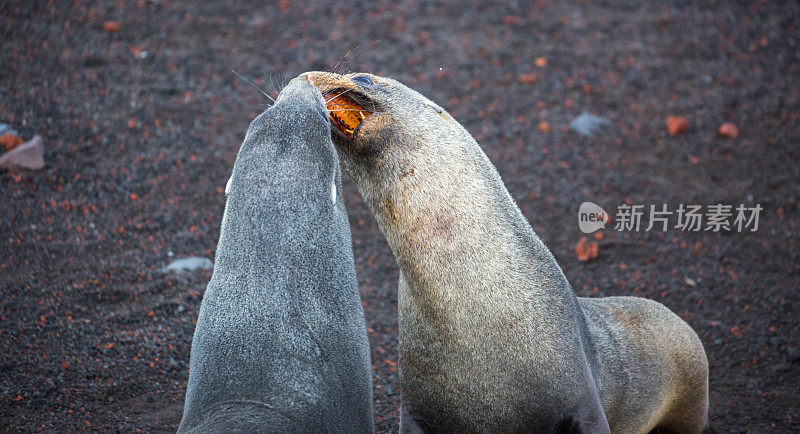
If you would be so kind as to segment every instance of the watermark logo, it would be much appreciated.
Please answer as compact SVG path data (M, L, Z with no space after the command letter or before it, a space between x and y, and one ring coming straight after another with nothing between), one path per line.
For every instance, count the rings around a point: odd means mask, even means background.
M581 231L588 234L596 231L600 229L604 229L606 224L610 221L610 216L603 208L598 205L591 202L584 202L579 206L578 217L578 223Z
M754 232L758 230L760 213L763 209L760 204L750 207L740 204L738 206L722 204L713 204L705 206L680 204L675 208L670 209L667 204L655 205L630 205L624 204L618 206L614 219L614 231L643 232L658 231L665 232L670 229L692 232L708 231L713 232ZM599 206L591 202L584 202L579 206L578 221L580 230L585 233L591 233L603 228L611 221L610 216Z

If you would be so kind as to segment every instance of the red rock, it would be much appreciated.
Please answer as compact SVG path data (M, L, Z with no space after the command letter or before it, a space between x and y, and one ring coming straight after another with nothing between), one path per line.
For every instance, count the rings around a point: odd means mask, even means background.
M102 26L103 30L109 33L114 33L120 30L121 29L121 25L119 22L115 21L105 21Z
M673 136L681 134L685 132L688 126L688 121L686 118L678 116L671 116L671 115L666 118L666 124L668 133Z
M526 73L520 74L518 78L519 78L520 83L525 84L535 84L540 78L539 74L538 74L534 72L530 73Z
M0 145L2 145L5 151L9 151L19 146L24 141L20 137L15 134L7 133L0 136Z
M577 258L581 261L589 261L598 257L599 255L599 247L596 242L592 241L585 237L581 237L574 250Z
M718 134L723 137L732 138L737 138L739 134L739 128L734 124L729 122L721 125L718 130Z
M25 170L39 170L44 168L43 152L43 142L41 137L37 135L32 139L27 142L0 156L0 169L4 169L12 171Z

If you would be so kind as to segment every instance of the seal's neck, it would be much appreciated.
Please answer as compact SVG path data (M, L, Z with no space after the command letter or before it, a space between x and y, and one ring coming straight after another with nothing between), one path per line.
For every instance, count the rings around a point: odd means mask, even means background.
M329 162L307 161L304 157L307 152L300 149L302 144L291 143L280 157L274 140L263 143L252 140L244 143L237 158L230 181L215 262L214 275L245 276L257 286L263 286L259 281L269 281L274 273L283 272L296 273L293 261L302 261L306 267L321 266L334 253L347 249L330 246L337 244L329 239L341 237L336 228L348 223L335 186L338 167ZM335 240L349 248L349 230L346 240ZM305 258L314 258L311 264Z
M441 308L465 303L475 310L481 302L488 309L502 308L495 303L501 299L539 297L574 299L574 294L555 259L530 226L509 194L496 170L471 136L465 132L458 142L439 147L429 158L417 156L398 165L397 181L379 187L360 185L367 200L398 261L403 278L411 293L442 302Z

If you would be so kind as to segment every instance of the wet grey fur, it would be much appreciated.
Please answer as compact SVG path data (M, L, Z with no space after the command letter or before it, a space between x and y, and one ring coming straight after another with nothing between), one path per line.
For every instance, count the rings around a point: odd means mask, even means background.
M341 177L338 159L330 135L328 119L321 93L304 78L296 78L282 91L275 105L251 122L233 169L216 255L214 272L203 299L192 345L189 379L183 418L178 432L336 432L360 433L373 431L372 391L369 347L363 311L356 280L349 224L341 196Z

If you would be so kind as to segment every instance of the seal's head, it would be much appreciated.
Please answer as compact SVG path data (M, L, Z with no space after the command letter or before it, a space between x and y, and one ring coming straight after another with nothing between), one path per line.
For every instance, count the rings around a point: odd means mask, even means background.
M226 194L233 194L237 191L247 196L255 190L261 190L265 194L281 195L279 191L295 192L301 189L318 192L328 198L328 202L336 202L337 191L341 191L341 180L337 151L331 140L329 115L320 91L305 76L292 79L281 91L274 105L262 113L252 121L247 131L231 176L226 187Z
M406 173L411 168L404 166L423 154L436 154L441 146L453 141L453 136L469 136L453 118L438 105L416 91L393 79L365 73L356 73L343 75L324 72L308 72L303 75L319 88L325 99L329 114L334 142L339 150L346 170L353 176L358 169L406 170L398 174Z
M480 209L473 204L486 200L487 189L502 187L495 170L471 135L441 107L416 91L393 79L365 73L356 73L343 75L324 72L308 72L304 74L322 93L329 113L333 141L338 151L342 168L356 181L364 199L392 245L394 234L409 242L424 227L427 234L445 234L452 208Z
M294 145L292 149L298 146L303 147L319 145L324 147L329 141L326 134L329 124L327 111L321 94L309 80L304 77L297 77L289 82L281 91L276 99L275 104L253 120L246 134L245 143L252 141L264 144L277 142L280 151L283 145L288 145L291 141ZM284 153L278 151L277 157L283 157Z

